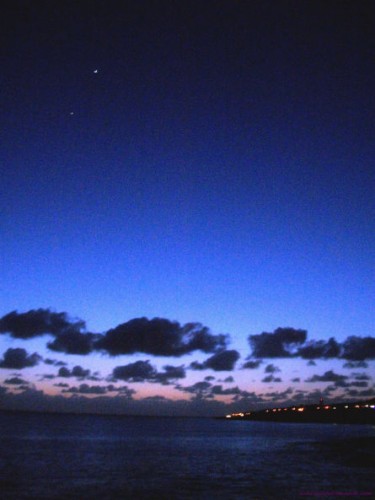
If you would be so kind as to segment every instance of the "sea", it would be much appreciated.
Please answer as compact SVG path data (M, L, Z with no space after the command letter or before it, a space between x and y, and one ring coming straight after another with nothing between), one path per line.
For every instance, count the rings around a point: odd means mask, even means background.
M210 418L135 417L119 416L23 413L19 412L0 412L0 499L7 499L174 499L285 499L322 497L327 498L375 498L375 445L375 427L363 425L304 424L222 420Z

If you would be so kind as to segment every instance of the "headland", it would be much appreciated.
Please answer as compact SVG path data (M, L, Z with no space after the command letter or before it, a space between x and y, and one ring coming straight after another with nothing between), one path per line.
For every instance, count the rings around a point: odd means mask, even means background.
M325 404L322 400L319 404L307 405L298 405L287 407L276 407L250 412L242 412L229 414L222 418L233 420L243 420L304 423L334 423L375 425L375 398L367 401L362 401L339 403L333 403Z

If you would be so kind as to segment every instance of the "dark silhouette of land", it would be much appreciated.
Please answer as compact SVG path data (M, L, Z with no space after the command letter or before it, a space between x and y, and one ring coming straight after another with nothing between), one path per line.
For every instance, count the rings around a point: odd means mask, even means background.
M251 412L241 412L226 415L225 419L264 421L280 422L311 423L334 423L357 424L375 424L375 398L367 401L363 401L340 403L331 403L327 404L322 401L318 404L312 405L297 405L289 407L275 407L263 410Z

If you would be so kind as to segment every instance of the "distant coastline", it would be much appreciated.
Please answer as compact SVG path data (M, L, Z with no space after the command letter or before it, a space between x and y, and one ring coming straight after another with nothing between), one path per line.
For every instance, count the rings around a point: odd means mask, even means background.
M282 422L305 423L334 423L375 425L375 398L367 401L362 401L326 404L322 402L315 405L298 405L287 407L277 407L251 412L242 412L229 414L222 418L230 420L244 420L263 421Z

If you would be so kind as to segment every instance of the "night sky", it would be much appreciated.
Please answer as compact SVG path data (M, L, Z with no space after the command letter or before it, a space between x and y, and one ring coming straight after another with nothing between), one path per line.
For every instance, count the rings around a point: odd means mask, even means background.
M354 400L374 397L375 340L374 336L375 258L375 140L375 7L372 1L323 0L71 1L7 0L1 6L1 136L0 403L5 408L167 415L218 415L237 410L325 400Z

